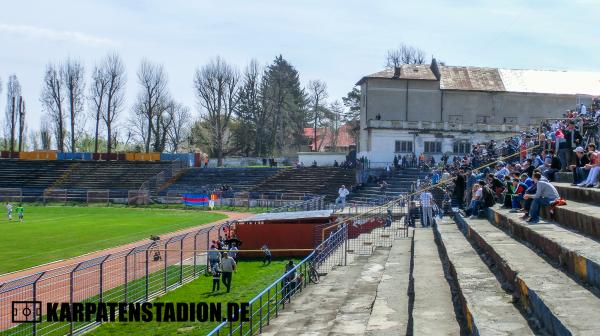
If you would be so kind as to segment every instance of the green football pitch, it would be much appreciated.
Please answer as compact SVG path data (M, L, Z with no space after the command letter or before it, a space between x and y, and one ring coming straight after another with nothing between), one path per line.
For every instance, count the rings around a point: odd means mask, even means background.
M25 217L23 222L18 221L14 212L12 221L8 221L5 213L0 219L0 274L11 272L38 265L128 243L147 238L151 235L158 235L213 222L227 218L224 214L201 211L191 211L160 209L134 208L43 206L25 206Z

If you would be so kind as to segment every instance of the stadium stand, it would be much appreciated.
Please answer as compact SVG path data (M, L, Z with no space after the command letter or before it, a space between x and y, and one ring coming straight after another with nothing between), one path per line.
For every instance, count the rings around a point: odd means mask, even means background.
M332 167L303 167L301 168L283 169L276 174L266 179L256 186L249 190L253 192L303 193L312 194L319 194L325 196L325 200L330 202L334 201L337 196L338 189L341 185L345 185L349 190L351 186L356 184L355 170Z
M182 172L176 180L172 181L170 185L161 190L162 195L174 191L193 191L217 189L223 185L229 185L233 191L247 191L269 177L281 170L277 168L189 168Z
M385 180L388 185L385 191L385 196L382 200L383 192L377 181L374 180L365 184L365 185L355 192L350 194L347 199L347 202L357 204L364 204L381 203L387 199L395 198L410 192L414 186L416 180L425 177L427 173L422 172L417 168L405 168L401 169L393 170L390 176L385 176L384 170L380 174L379 179Z

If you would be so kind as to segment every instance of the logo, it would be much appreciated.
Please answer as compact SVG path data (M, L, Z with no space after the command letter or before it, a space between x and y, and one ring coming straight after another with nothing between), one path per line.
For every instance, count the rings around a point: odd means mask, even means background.
M42 315L41 311L42 303L41 301L12 301L12 323L27 323L42 322Z

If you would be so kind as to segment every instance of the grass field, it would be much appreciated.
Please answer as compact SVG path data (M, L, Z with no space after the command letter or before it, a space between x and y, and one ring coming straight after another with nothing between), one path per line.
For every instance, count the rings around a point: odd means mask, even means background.
M247 302L255 296L284 273L286 260L274 260L269 266L265 266L259 261L241 261L238 265L238 270L233 276L231 293L226 293L222 284L220 292L212 293L212 278L204 276L158 298L153 302L238 302ZM190 322L186 323L164 322L130 322L126 323L107 323L93 330L89 335L103 336L108 335L124 336L137 335L177 335L181 334L192 335L205 335L216 326L216 322L210 323Z
M25 205L25 221L20 224L13 213L13 221L8 221L4 214L0 221L0 274L6 273L42 264L128 243L146 238L153 234L159 235L220 220L227 217L223 214L201 211L188 211L164 209L94 207L39 206Z

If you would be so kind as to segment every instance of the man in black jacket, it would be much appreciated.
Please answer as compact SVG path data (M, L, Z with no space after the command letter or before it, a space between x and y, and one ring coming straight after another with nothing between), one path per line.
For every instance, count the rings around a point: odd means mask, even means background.
M556 156L553 150L549 150L549 155L551 159L550 163L550 167L543 172L544 176L551 182L555 180L555 174L561 170L561 163L560 159Z
M579 131L575 127L575 121L570 121L567 128L564 132L565 140L564 145L566 148L566 162L562 163L563 170L567 171L571 164L574 160L573 155L574 157L574 149L582 144L583 139Z
M573 151L575 154L575 164L570 165L569 168L573 175L573 181L572 185L576 185L581 182L585 180L590 171L585 169L584 166L590 163L589 159L584 150L583 147L578 147Z

